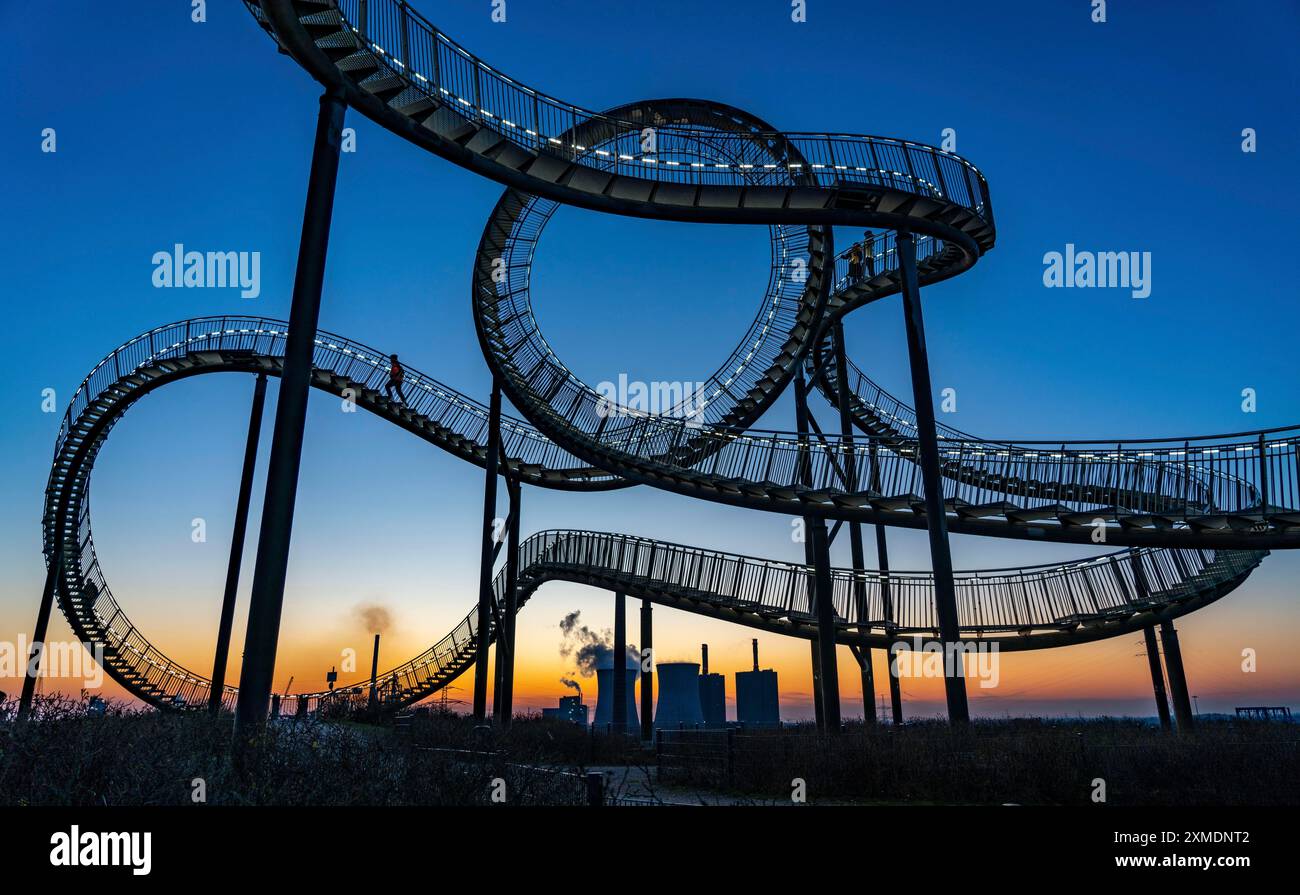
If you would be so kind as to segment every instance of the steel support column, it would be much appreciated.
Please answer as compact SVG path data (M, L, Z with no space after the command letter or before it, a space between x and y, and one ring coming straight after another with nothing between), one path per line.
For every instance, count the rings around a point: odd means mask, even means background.
M892 722L896 725L901 725L904 720L900 679L892 650L887 647L885 653L887 664L887 674L890 694ZM892 624L892 596L891 585L888 579L889 563L884 526L876 525L878 560L881 570L886 576L882 584L882 593L885 598L886 614Z
M878 568L882 576L881 587L883 609L887 630L892 632L896 624L891 582L889 577L890 565L885 525L876 524L875 530L878 564ZM891 648L892 642L885 649L885 654L890 695L892 720L895 725L902 725L903 719L901 684ZM870 439L869 456L871 468L870 479L870 488L877 493L881 493L881 482L879 474L878 454L879 448L874 439Z
M834 332L836 373L841 434L845 450L843 456L844 470L848 488L855 492L861 490L858 473L848 386L848 366L845 339L842 323L836 322ZM849 530L852 566L856 576L854 586L855 610L859 624L859 630L867 630L868 610L866 583L861 577L865 569L865 557L861 523L849 522ZM863 694L864 723L873 724L877 721L873 672L870 648L865 648L860 663Z
M824 728L828 733L839 734L841 727L841 709L840 705L834 611L832 600L832 582L827 529L823 521L819 520L812 530L817 588L816 615L820 634L816 642L820 650L821 697Z
M900 231L896 238L902 276L903 303L914 397L920 459L935 587L936 616L946 659L954 648L960 648L960 637L953 572L948 538L933 398L916 264L915 242L910 232ZM952 663L945 661L945 685L949 720L952 725L964 725L970 720L961 657L959 652Z
M894 661L894 655L888 649L886 653L891 703L891 715L893 724L900 725L904 722L904 717L901 693L901 684Z
M623 734L627 732L627 699L626 596L622 591L615 591L614 618L613 660L611 680L613 689L612 700L612 728L615 733Z
M876 724L878 720L874 682L874 672L871 662L871 649L864 649L861 665L861 680L863 692L864 714L864 723L871 725Z
M346 108L341 89L332 86L321 96L292 299L284 361L278 395L251 596L236 715L236 731L251 732L264 724L268 714L278 640L320 305L340 153L341 134Z
M261 373L256 379L240 485L238 495L225 587L215 650L208 709L214 717L220 712L228 662L229 648L246 534L267 385L267 376Z
M650 599L646 598L642 601L640 638L641 656L640 685L641 708L640 715L642 740L648 741L653 739L653 672L651 668L653 663L652 608Z
M818 641L815 637L810 642L812 681L813 698L815 721L818 730L825 730L825 717L822 699L822 691L821 654Z
M379 654L381 635L377 633L374 636L372 659L372 668L370 680L370 684L368 704L371 708L377 707L379 702L379 694L377 688L377 674L379 659Z
M475 669L473 697L473 716L476 723L483 724L487 719L487 700L488 678L490 671L489 654L491 639L492 604L494 600L493 585L494 536L496 515L498 466L500 445L501 392L499 384L494 380L489 407L488 436L485 459L486 468L482 527L479 599L477 613Z
M1165 663L1176 722L1180 731L1190 731L1194 725L1194 716L1189 695L1177 632L1171 620L1161 621L1160 631Z
M24 680L17 717L19 721L26 720L30 714L44 649L53 602L55 586L59 572L60 559L57 553L50 557L45 581L29 651L28 661L24 670Z
M518 607L518 572L520 533L521 484L512 479L507 482L510 507L509 511L506 571L506 588L502 635L498 639L496 662L497 673L494 694L494 717L503 728L509 728L512 718L513 690L513 677L515 661L515 648L516 615Z
M1154 627L1149 625L1143 629L1147 656L1153 685L1154 694L1162 728L1168 730L1172 727L1160 655Z
M806 555L810 556L814 571L812 609L817 622L818 636L813 642L819 656L814 673L820 711L819 729L834 734L840 732L840 708L838 686L835 618L833 605L828 533L825 520L819 517L804 516ZM806 380L801 369L795 380L796 414L799 434L803 484L811 485L811 445Z

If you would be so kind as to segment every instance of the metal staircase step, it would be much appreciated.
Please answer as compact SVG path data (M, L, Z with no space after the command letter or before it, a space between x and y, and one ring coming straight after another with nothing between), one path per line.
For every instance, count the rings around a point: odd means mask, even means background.
M914 493L907 493L884 497L878 497L869 501L875 509L892 511L909 510L919 504L924 506L924 498Z
M1022 507L1008 511L1004 514L1008 520L1014 523L1023 523L1050 519L1054 520L1070 513L1070 508L1060 504L1050 504L1036 507Z

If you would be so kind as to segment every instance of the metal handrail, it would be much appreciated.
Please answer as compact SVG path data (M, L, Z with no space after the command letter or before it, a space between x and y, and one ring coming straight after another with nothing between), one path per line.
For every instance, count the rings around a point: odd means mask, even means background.
M643 126L559 100L505 75L461 46L402 0L337 0L341 23L381 63L388 75L440 103L446 103L465 118L491 128L516 144L584 164L594 154L587 145L563 141L560 136L580 124L602 126L618 132L639 132ZM954 153L912 141L877 136L825 133L790 133L773 131L759 135L778 146L791 146L808 160L786 170L810 176L816 185L838 187L865 184L903 189L957 203L993 223L986 179L977 167ZM648 154L629 141L626 150L604 150L616 173L662 182L710 185L743 183L744 164L701 159L695 147L712 133L706 129L656 124L656 151ZM401 59L400 47L408 48Z
M941 439L952 441L977 441L1009 447L1043 446L1047 447L1063 445L1068 448L1152 445L1162 445L1175 448L1181 444L1239 439L1255 441L1260 435L1269 436L1285 433L1295 433L1292 437L1300 439L1300 425L1279 426L1218 434L1136 438L1125 437L1113 438L1063 438L1055 439L991 438L974 436L940 422L937 426ZM910 426L915 427L914 411L906 401L895 396L874 381L852 361L848 359L850 377L861 383L852 390L863 401L879 408L893 408L899 412L899 422L908 418ZM834 370L828 365L826 372L828 376L835 376ZM867 393L871 398L863 397L863 392Z
M253 350L264 357L282 357L289 324L272 318L236 315L195 318L170 323L134 337L105 356L75 390L61 424L55 446L56 457L63 450L72 423L92 403L117 386L122 379L149 365L202 350ZM485 445L490 411L484 404L405 364L408 408L481 445ZM387 379L388 353L324 330L316 335L315 366L346 377L362 387L380 391ZM555 471L581 472L588 481L612 481L617 478L600 470L591 470L526 421L504 414L502 418L503 437L509 457Z
M955 477L987 476L986 484L996 479L1021 482L1015 490L1002 486L994 489L1011 496L1024 495L1031 486L1041 495L1096 488L1084 480L1098 468L1109 469L1104 481L1131 480L1126 487L1102 485L1120 504L1120 495L1139 498L1132 511L1168 513L1173 503L1195 508L1199 512L1264 510L1259 483L1282 480L1290 486L1285 496L1274 487L1269 506L1275 508L1294 499L1295 450L1300 434L1270 439L1270 435L1297 432L1297 427L1274 428L1247 433L1180 439L1150 439L1135 441L1083 441L1049 440L1013 443L980 438L940 425L940 443L949 458L954 452L968 463L958 470L949 465L944 474ZM915 410L879 387L849 360L851 409L858 415L859 424L882 443L913 457L915 453ZM819 381L835 404L842 386L833 365L826 364ZM1033 469L1053 471L1055 475L1034 477ZM1226 440L1245 437L1248 441L1233 443Z

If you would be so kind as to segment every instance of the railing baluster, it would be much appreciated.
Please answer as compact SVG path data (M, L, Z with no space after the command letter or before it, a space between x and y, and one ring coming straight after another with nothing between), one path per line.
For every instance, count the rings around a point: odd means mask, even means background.
M1269 484L1267 460L1267 446L1264 434L1261 433L1258 438L1259 468L1259 485L1261 516L1267 519L1269 500Z

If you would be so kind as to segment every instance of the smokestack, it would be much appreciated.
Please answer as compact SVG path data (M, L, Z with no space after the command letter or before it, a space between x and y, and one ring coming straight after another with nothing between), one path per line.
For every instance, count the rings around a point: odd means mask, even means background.
M753 660L753 671L759 671L760 669L759 661L758 644L757 638L753 638L752 642Z
M377 672L379 656L380 634L375 634L370 687L370 695L369 700L372 705L378 703L377 680Z
M719 674L710 674L708 670L708 644L702 644L702 655L701 674L699 680L699 701L706 727L715 728L725 727L726 721L725 694L725 678Z

